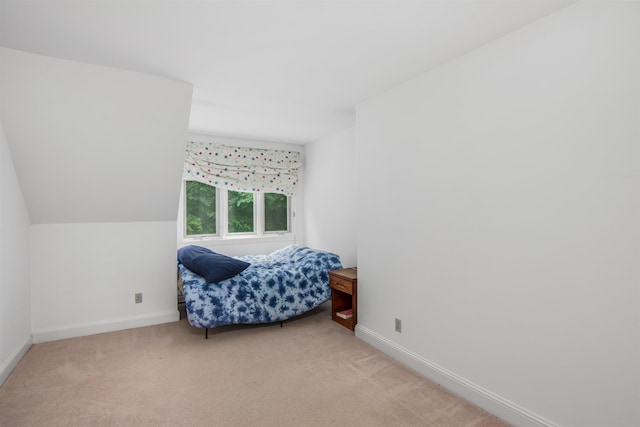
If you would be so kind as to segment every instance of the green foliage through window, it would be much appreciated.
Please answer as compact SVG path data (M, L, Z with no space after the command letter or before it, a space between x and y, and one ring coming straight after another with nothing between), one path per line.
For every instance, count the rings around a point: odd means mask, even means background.
M224 238L228 235L240 233L250 233L260 237L266 233L285 233L290 231L291 212L290 203L290 197L282 194L241 192L216 188L196 181L185 181L185 188L186 195L185 204L185 236L214 235ZM263 212L264 216L260 218L255 218L256 212ZM216 209L221 209L220 213Z
M253 216L254 212L254 194L247 192L240 192L228 190L228 233L237 233L254 232L254 220Z
M265 211L265 231L267 232L288 231L288 216L289 216L287 195L271 193L264 193Z
M216 234L216 188L196 181L186 181L186 235Z

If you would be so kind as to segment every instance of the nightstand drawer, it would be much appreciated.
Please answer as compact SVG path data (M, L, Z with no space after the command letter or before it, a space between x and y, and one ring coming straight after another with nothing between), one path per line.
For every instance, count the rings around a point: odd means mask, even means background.
M332 277L330 283L330 287L343 292L350 294L352 294L353 290L353 285L351 281L342 280L334 277Z

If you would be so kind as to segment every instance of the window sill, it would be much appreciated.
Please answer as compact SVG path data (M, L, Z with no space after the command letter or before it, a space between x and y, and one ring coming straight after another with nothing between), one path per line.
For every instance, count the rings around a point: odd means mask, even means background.
M221 237L183 237L182 242L184 245L195 244L212 244L224 246L231 245L257 244L264 243L277 243L296 244L296 238L294 234L290 233L286 233L284 234L269 234L261 236L251 235L244 235Z

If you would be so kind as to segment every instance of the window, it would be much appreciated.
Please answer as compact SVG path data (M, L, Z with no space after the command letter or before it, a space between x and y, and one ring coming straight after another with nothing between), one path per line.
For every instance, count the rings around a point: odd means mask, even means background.
M216 236L222 238L228 238L246 235L261 237L265 235L290 233L292 198L283 194L242 192L213 187L196 181L185 181L185 237L192 237Z
M196 181L185 181L186 192L185 190L186 197L185 234L189 236L198 235L217 235L217 196L216 188Z
M289 198L283 194L269 193L264 193L265 233L274 232L289 231L289 219L290 215L289 206Z
M255 229L255 197L254 193L227 190L227 230L229 234L236 233L253 233Z

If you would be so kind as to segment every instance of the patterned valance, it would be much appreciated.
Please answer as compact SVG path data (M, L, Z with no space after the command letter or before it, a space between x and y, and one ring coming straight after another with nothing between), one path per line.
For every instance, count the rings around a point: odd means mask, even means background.
M230 189L237 191L250 192L280 193L290 196L294 196L298 179L298 171L301 165L301 153L294 151L287 151L227 146L213 143L189 141L187 145L183 175L183 179L189 181L196 181L218 187Z

